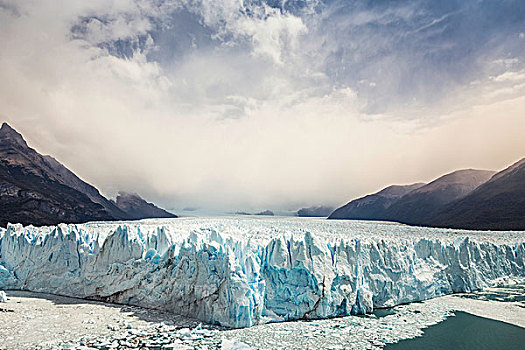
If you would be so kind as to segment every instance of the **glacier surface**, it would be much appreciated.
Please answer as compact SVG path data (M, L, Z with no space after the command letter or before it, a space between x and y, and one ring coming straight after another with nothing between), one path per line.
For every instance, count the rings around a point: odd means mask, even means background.
M427 299L458 292L468 292L511 280L522 280L525 276L525 232L500 232L451 230L416 227L388 223L292 218L251 218L218 217L147 220L136 222L100 222L42 227L12 225L0 230L0 289L18 289L100 300L166 310L200 319L206 322L239 329L267 322L324 318L368 313L374 309Z

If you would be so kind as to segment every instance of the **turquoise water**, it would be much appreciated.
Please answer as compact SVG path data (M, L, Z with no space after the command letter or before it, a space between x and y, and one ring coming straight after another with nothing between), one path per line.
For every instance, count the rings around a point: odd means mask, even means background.
M476 316L463 312L455 312L456 317L451 317L440 323L425 329L422 337L401 341L395 344L389 344L383 349L390 350L500 350L525 350L525 328L520 327L502 322Z

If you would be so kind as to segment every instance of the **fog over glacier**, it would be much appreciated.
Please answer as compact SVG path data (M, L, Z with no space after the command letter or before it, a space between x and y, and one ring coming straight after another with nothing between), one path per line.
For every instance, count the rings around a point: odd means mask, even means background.
M525 120L525 66L523 60L525 51L524 2L516 0L503 2L453 1L352 2L344 1L254 1L160 0L87 1L1 0L0 5L0 116L22 133L39 152L51 154L110 197L120 190L134 191L170 210L193 206L209 212L244 210L291 210L310 205L338 205L352 198L392 184L426 181L457 168L500 169L523 157Z

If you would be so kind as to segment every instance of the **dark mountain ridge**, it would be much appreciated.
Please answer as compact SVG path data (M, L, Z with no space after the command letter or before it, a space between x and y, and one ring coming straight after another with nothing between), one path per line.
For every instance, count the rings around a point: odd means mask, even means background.
M425 185L424 183L417 183L409 185L394 185L387 187L376 193L356 199L337 209L332 213L330 214L329 219L345 219L368 220L385 220L387 209L404 195Z
M0 226L6 226L7 222L38 225L53 225L59 223L79 223L88 221L133 219L136 215L132 215L119 208L116 204L102 196L95 187L85 182L51 156L43 156L29 146L20 134L5 122L0 128Z
M0 226L6 226L8 222L38 225L49 225L64 222L78 223L93 220L110 220L114 218L101 204L93 202L87 195L65 184L63 178L53 171L53 166L49 164L49 158L45 158L28 146L23 137L7 124L3 123L0 129Z
M493 176L489 180L464 197L447 205L424 223L428 225L441 227L492 230L525 230L525 158Z
M439 211L445 205L465 196L479 186L487 181L494 175L495 171L468 169L460 170L444 175L433 181L404 195L387 209L385 215L385 220L397 221L402 223L416 225L423 224Z
M525 230L525 158L497 173L493 171L469 169L460 170L444 175L425 185L415 184L419 187L403 193L407 188L388 187L380 192L354 200L342 207L337 209L330 215L329 219L346 219L379 220L393 221L412 225L429 226L460 229L485 230ZM388 193L394 194L389 197Z
M139 195L134 193L120 192L116 198L115 205L130 216L131 219L160 218L176 218L177 216L162 209L144 200Z
M86 195L92 201L101 205L113 217L119 219L124 219L128 216L99 193L97 189L91 185L85 182L51 156L47 155L42 155L27 145L21 134L17 132L6 123L3 123L0 129L0 157L8 166L22 168L26 174L30 174L51 180L74 189Z
M325 206L321 205L322 206L315 206L304 208L299 209L297 212L297 216L302 217L327 217L333 212L334 208L329 206Z
M482 230L525 230L525 158L497 173L493 171L469 169L460 170L444 175L425 185L415 184L419 187L402 194L407 188L402 188L391 196L385 195L392 192L392 186L381 191L352 201L346 205L337 209L330 215L329 219L352 219L393 221L412 225L431 226L448 228Z

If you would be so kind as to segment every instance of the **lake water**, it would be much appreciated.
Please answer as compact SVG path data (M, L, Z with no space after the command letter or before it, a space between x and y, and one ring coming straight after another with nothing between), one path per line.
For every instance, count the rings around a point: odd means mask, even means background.
M525 329L517 326L476 316L463 312L456 312L454 317L450 317L444 321L425 330L423 336L414 339L404 340L395 344L390 344L385 347L386 350L423 350L427 349L437 350L441 349L445 350L495 350L499 349L512 350L521 350L525 349Z

